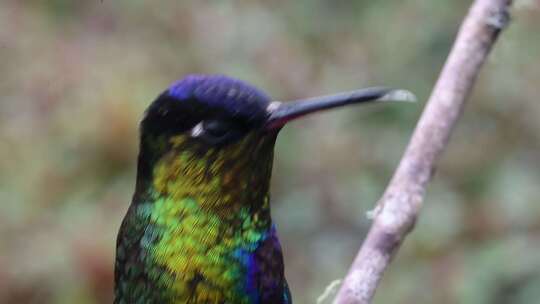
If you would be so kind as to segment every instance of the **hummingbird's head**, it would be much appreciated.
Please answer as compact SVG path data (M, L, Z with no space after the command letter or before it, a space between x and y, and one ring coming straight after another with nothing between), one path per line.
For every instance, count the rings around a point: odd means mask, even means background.
M260 185L266 192L271 171L274 143L278 132L286 122L304 115L321 110L359 102L412 99L408 91L374 88L284 103L271 100L268 95L253 86L239 80L219 75L190 75L179 81L174 83L153 102L147 110L140 126L141 138L139 161L138 184L151 182L158 192L172 194L182 192L189 188L196 192L206 192L230 187L250 191L253 185Z
M189 145L185 147L203 153L213 150L225 150L236 143L241 142L245 145L250 145L246 140L249 134L257 134L259 139L249 143L254 145L272 132L264 132L262 127L267 119L268 113L267 109L271 99L265 93L246 83L220 75L190 75L181 80L174 83L155 100L147 110L141 124L141 135L153 140L160 139L170 142L179 140L179 136Z

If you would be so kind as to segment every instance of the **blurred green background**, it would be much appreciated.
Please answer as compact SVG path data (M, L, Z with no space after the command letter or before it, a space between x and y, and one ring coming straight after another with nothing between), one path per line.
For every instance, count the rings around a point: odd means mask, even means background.
M216 1L66 0L32 1L4 0L0 2L0 303L111 303L113 265L115 236L134 189L138 122L146 106L173 81L189 73L222 73L244 79L268 91L275 99L286 100L380 84L408 88L418 95L420 103L361 106L320 114L292 124L283 130L277 144L273 183L273 212L285 251L286 271L296 303L314 303L330 282L344 276L370 224L364 214L375 205L398 162L446 56L470 1L283 1ZM427 194L426 204L413 234L408 238L381 284L374 303L539 303L540 292L540 1L518 1L513 10L513 21L491 55Z

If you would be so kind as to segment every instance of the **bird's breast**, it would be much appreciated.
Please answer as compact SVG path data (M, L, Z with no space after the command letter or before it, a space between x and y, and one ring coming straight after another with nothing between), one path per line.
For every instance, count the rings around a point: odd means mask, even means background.
M197 303L218 303L226 299L238 303L255 303L258 296L258 285L260 273L257 258L257 251L268 238L274 236L270 218L265 219L244 209L239 209L237 216L226 219L219 215L203 209L195 200L188 198L178 201L167 198L160 198L153 203L150 214L146 214L149 221L141 241L141 250L145 252L147 266L150 276L157 280L157 285L180 302L195 298ZM148 208L141 206L147 213ZM280 249L277 254L281 255Z

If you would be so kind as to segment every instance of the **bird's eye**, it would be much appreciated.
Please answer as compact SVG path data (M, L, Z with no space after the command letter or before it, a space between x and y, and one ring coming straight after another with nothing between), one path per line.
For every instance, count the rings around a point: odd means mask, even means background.
M206 134L215 138L220 138L226 135L230 132L232 128L231 124L225 121L219 120L210 120L208 121L204 121L203 124L203 129Z
M241 125L235 122L230 120L218 119L208 119L210 120L205 120L196 125L191 131L191 137L198 138L210 144L215 145L224 145L235 141L240 138L246 133L246 129Z

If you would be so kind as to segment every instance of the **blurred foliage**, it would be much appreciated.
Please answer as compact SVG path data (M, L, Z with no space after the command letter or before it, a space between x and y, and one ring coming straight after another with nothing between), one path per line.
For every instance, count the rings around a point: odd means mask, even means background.
M0 5L0 303L111 303L115 236L133 191L137 148L137 124L145 107L170 83L188 73L223 73L250 81L281 101L378 84L412 89L425 102L470 1L244 1L140 1L3 0ZM540 74L540 1L517 1L510 28L502 36L480 78L464 115L438 168L418 224L385 277L375 303L537 303L540 296L540 104L537 99ZM370 223L363 214L374 206L397 164L424 104L386 105L356 107L317 115L289 125L282 133L277 143L273 187L273 211L286 254L286 270L296 303L313 303L331 281L343 277Z

